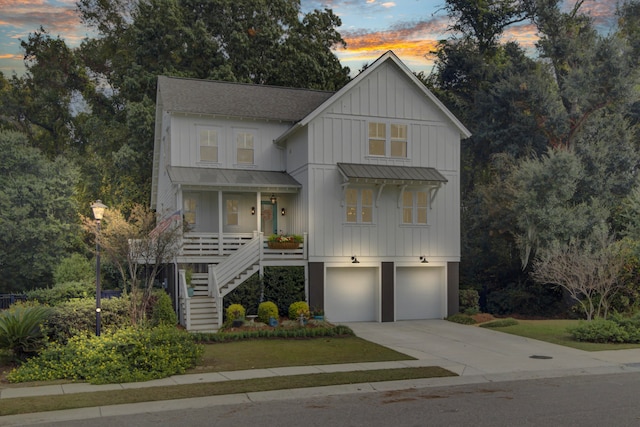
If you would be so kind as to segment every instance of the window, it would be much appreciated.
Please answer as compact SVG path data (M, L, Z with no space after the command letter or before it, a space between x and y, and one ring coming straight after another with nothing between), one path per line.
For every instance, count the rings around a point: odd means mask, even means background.
M405 191L403 194L403 218L402 220L403 224L416 224L427 225L427 193L423 191Z
M401 124L391 124L388 128L386 123L370 122L368 134L368 154L372 156L387 156L389 152L390 157L395 157L406 158L407 154L408 136L407 125ZM389 135L387 135L387 129L389 129Z
M184 220L187 224L192 225L196 225L196 217L197 203L195 198L191 197L186 197L183 202L184 208Z
M199 134L199 149L200 161L207 162L218 162L218 131L215 129L200 129Z
M391 157L407 157L407 125L391 124Z
M226 225L234 226L238 226L238 200L228 199L226 202Z
M347 223L373 223L373 189L358 189L350 188L346 190L345 198L346 196L346 219Z
M386 126L384 123L380 123L371 122L369 125L369 155L385 156L386 134Z
M237 161L238 164L254 164L254 137L253 133L247 132L237 132L236 135Z

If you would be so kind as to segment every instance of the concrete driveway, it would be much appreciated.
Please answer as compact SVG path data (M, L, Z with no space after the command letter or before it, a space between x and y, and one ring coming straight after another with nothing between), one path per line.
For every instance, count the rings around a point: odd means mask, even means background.
M588 352L473 326L457 324L443 320L419 320L390 323L356 322L346 324L360 337L422 360L426 360L464 376L479 375L494 381L524 378L538 378L571 375L609 373L632 371L640 371L640 349L596 352Z

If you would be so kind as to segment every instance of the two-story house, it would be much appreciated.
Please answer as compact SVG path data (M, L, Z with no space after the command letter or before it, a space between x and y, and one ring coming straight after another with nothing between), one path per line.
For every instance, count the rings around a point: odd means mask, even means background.
M337 92L330 92L159 76L158 83L152 197L151 204L162 219L178 212L187 225L171 285L178 300L181 321L190 330L215 330L221 323L222 298L251 275L270 265L304 265L309 305L323 308L330 322L443 318L458 311L458 266L460 259L460 141L471 134L391 51L386 53ZM264 239L273 233L304 234L304 242L295 250L268 249ZM194 265L197 286L195 296L188 298L180 265Z

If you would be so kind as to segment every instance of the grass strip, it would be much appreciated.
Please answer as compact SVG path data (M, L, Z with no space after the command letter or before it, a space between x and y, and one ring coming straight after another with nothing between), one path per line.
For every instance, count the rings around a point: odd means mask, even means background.
M13 398L0 400L0 416L101 406L212 396L242 393L349 384L456 376L456 374L437 366L428 367L405 368L309 374L206 383L121 390L46 396Z

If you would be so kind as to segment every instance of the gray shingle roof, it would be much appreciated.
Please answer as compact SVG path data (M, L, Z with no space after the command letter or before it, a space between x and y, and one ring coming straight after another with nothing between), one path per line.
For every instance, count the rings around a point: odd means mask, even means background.
M436 168L426 167L397 166L345 163L338 163L337 165L342 174L351 181L360 181L365 180L369 182L391 182L400 184L405 183L430 182L447 182L447 180Z
M209 80L204 80L158 76L158 89L161 95L164 109L171 112L217 115L258 119L278 120L296 122L302 119L334 94L330 92L251 84L234 83Z
M271 171L206 168L182 167L169 167L169 177L174 184L180 184L200 186L231 187L239 189L254 189L258 188L286 192L296 191L302 186L296 180L285 172Z

